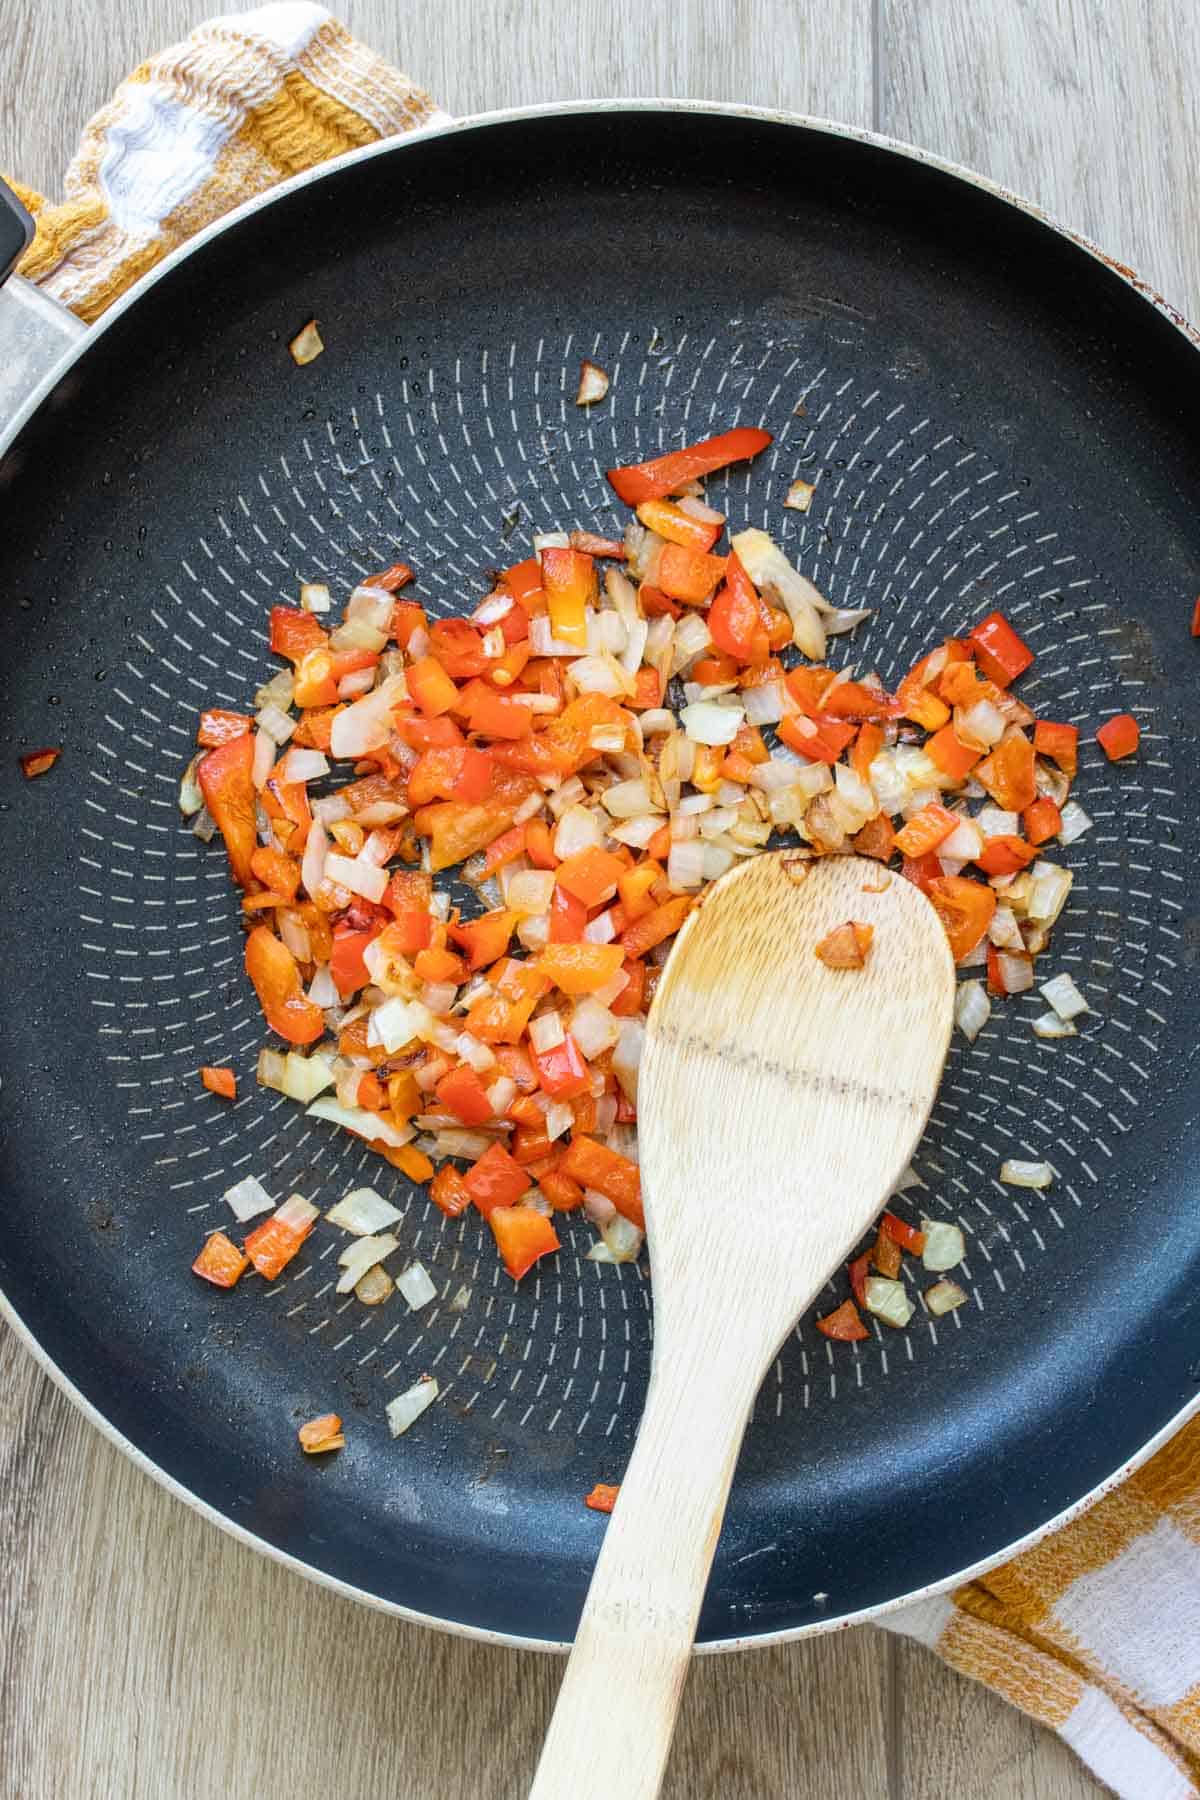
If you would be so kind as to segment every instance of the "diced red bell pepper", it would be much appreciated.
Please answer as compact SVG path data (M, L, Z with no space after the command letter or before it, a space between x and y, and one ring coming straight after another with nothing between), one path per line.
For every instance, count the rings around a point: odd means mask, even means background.
M1110 761L1118 761L1134 754L1138 748L1140 740L1140 728L1136 719L1128 713L1117 715L1107 720L1096 732L1096 738Z
M337 704L339 698L337 689L338 679L334 670L333 654L324 646L318 646L307 651L295 665L294 704L305 709L330 707Z
M424 750L408 774L408 804L414 809L437 799L456 800L471 803L481 801L490 789L494 764L485 751L468 745Z
M895 831L886 813L881 812L873 819L868 821L852 839L856 853L885 863L889 861L895 849ZM934 872L940 873L940 863ZM937 858L931 858L931 862L936 862Z
M642 1010L646 987L646 964L640 959L626 959L622 965L627 977L626 987L609 1003L610 1009L617 1017L636 1017Z
M455 721L446 714L428 718L397 711L394 715L397 735L412 748L421 752L464 745L466 741L463 733Z
M540 1258L559 1249L560 1241L550 1220L532 1208L496 1206L487 1215L506 1270L518 1282Z
M1000 612L994 610L969 633L968 643L973 647L978 664L983 673L999 687L1005 688L1033 663L1034 654Z
M254 722L249 716L220 709L207 709L201 713L196 741L203 747L214 748L222 745L250 732Z
M215 1286L228 1289L233 1287L250 1264L250 1258L220 1230L210 1234L192 1265L193 1272Z
M539 612L544 611L545 603L541 563L535 556L509 568L502 576L503 585L516 601L528 610Z
M423 872L397 870L391 875L382 903L392 914L394 922L389 931L389 940L402 955L413 955L427 948L431 942L432 920L429 909L432 888L431 877Z
M959 816L938 802L931 802L918 810L895 835L895 847L907 858L917 859L926 855L946 839L960 824Z
M1077 774L1078 747L1078 730L1075 726L1043 720L1038 720L1035 726L1034 745L1036 753L1055 762L1064 773L1073 778Z
M726 559L669 543L659 553L656 575L656 584L662 592L673 599L697 605L705 601L726 573Z
M411 664L405 673L409 695L420 711L428 717L436 717L448 712L458 704L459 691L438 660L428 655Z
M709 551L721 534L722 523L696 519L675 504L665 499L653 499L640 503L636 510L641 523L667 542L704 553Z
M940 879L943 873L939 859L933 851L918 858L904 858L901 874L919 888L928 895L933 880Z
M679 930L695 902L685 894L665 902L627 928L621 935L620 941L627 958L639 958Z
M815 1321L817 1330L829 1339L848 1342L861 1341L869 1338L870 1334L863 1322L853 1300L847 1299L832 1313Z
M608 1514L612 1514L619 1492L619 1485L597 1483L585 1498L585 1505L591 1510Z
M525 824L525 850L533 868L546 871L556 868L559 860L554 851L552 834L548 825L542 819L532 819Z
M1194 637L1200 637L1200 597L1194 602L1191 625L1191 635Z
M430 1187L430 1197L443 1213L452 1218L460 1216L471 1204L471 1197L460 1172L452 1163L445 1162L434 1177Z
M638 465L630 465L608 470L608 480L623 501L631 506L679 491L691 481L732 463L754 457L772 441L771 434L759 429L739 427L712 438Z
M499 693L485 688L472 702L468 715L471 730L493 739L516 740L532 734L534 716L531 708L518 697Z
M963 743L958 737L952 724L947 724L931 736L924 746L925 750L943 774L953 781L965 780L981 758L983 753Z
M253 928L246 941L245 966L257 994L269 1027L292 1044L303 1045L315 1042L325 1032L323 1012L305 997L296 958L266 925Z
M559 1167L543 1172L539 1178L539 1185L556 1212L577 1210L583 1203L583 1191L579 1184L561 1172Z
M957 962L977 947L991 923L997 904L996 894L988 885L965 877L941 875L929 882L926 892L946 931L953 958Z
M434 1091L440 1106L469 1126L484 1123L494 1116L492 1106L480 1077L469 1065L463 1064L450 1071L437 1084Z
M543 1091L549 1096L560 1099L570 1099L584 1093L590 1087L590 1073L573 1037L567 1031L561 1044L545 1051L532 1051L532 1057Z
M584 650L587 644L586 609L596 596L596 579L593 559L584 553L569 548L551 547L544 550L541 557L541 577L553 638Z
M474 1205L486 1216L496 1206L513 1206L532 1185L526 1171L500 1143L493 1143L465 1174L463 1181Z
M251 860L252 872L268 891L289 900L295 897L300 881L300 864L285 853L270 846L260 846L253 854Z
M252 888L254 878L250 863L257 845L256 799L252 776L254 752L253 738L244 734L209 752L197 766L197 779L207 807L223 836L234 881L244 889Z
M764 663L769 655L769 622L764 604L736 554L732 552L726 561L725 580L714 597L707 615L709 632L717 648L741 662Z
M587 1135L575 1133L559 1165L560 1171L586 1188L591 1188L605 1195L621 1213L640 1229L646 1229L638 1164Z
M650 619L661 616L669 616L674 619L679 619L682 615L683 607L652 584L643 582L639 591L639 598L643 614Z
M989 876L1003 876L1018 873L1036 859L1038 853L1035 846L1012 834L1000 834L989 838L978 855L973 859L978 867Z
M868 1274L871 1257L869 1250L848 1264L848 1273L855 1300L860 1307L866 1307L866 1292L865 1285Z
M299 663L308 652L326 647L329 637L312 613L283 606L274 606L270 613L270 649L295 663Z
M343 1001L368 984L370 976L362 956L366 949L381 934L382 926L376 925L366 930L355 930L340 923L333 930L332 952L329 964L331 975Z
M822 762L832 765L840 759L843 752L856 736L857 726L834 719L805 720L814 728L806 733L797 717L789 716L781 721L777 728L779 738L789 747L813 762Z
M923 1255L926 1243L926 1234L887 1210L882 1216L881 1227L888 1237L902 1249L914 1255Z
M483 674L488 666L481 634L466 620L459 618L437 620L430 630L430 653L442 666L447 674L455 681L463 681Z
M268 1280L274 1280L293 1259L313 1229L315 1220L300 1228L286 1224L275 1215L267 1219L244 1239L244 1250L258 1273Z
M469 968L473 971L489 966L504 955L517 921L517 913L501 909L464 923L451 925L450 936L465 952Z
M419 630L427 630L427 618L423 607L416 602L397 600L393 606L389 628L389 635L402 649L406 649L414 633Z
M627 560L627 550L622 540L602 537L585 530L577 530L569 532L570 547L597 558L623 561Z
M364 585L385 590L390 593L394 593L414 579L414 571L404 562L396 562L384 570L371 576Z
M233 1068L201 1066L200 1073L202 1083L207 1090L223 1098L230 1100L236 1099L236 1076Z
M1058 804L1048 796L1041 796L1024 812L1023 821L1026 834L1031 844L1040 845L1057 836L1062 824L1062 816Z
M573 997L591 994L608 985L622 966L624 954L619 944L601 944L589 942L568 944L547 944L537 958L537 968L567 995Z
M556 885L551 899L548 938L549 943L575 943L582 940L584 929L588 922L588 907L564 888Z
M1013 731L1000 742L984 761L978 764L973 772L974 778L981 783L998 806L1004 810L1022 812L1032 805L1036 797L1036 760L1033 744L1019 731Z
M556 884L583 903L589 910L601 905L616 894L618 881L625 871L626 865L618 856L594 845L572 855L559 864L556 874Z

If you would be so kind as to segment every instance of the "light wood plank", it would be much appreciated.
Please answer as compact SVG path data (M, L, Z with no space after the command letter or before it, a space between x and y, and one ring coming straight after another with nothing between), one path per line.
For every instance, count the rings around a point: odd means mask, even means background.
M400 1623L342 1600L263 1559L209 1526L139 1473L82 1421L4 1331L0 1347L0 1541L6 1548L6 1581L0 1585L0 1717L4 1746L0 1793L28 1800L76 1800L83 1794L141 1800L261 1800L298 1793L395 1796L399 1800L514 1800L527 1788L562 1667L557 1658L490 1648ZM825 1769L839 1767L855 1796L884 1800L888 1657L873 1633L848 1633L818 1642L698 1663L689 1686L665 1793L667 1800L751 1800L816 1790Z
M1200 73L1200 9L1170 0L1038 0L1037 4L962 5L961 0L880 0L885 38L880 72L881 128L963 162L1030 198L1132 266L1192 319L1200 317L1200 219L1193 201Z

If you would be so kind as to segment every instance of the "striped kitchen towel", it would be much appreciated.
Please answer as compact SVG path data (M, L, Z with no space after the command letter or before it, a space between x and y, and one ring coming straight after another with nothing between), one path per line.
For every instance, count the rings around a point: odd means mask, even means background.
M356 41L320 7L297 0L211 20L137 70L89 125L65 180L66 201L54 205L20 189L38 224L20 271L88 321L193 232L281 179L353 147L447 121L427 95ZM1103 1781L1129 1800L1168 1800L1200 1794L1200 1424L1198 1419L1091 1511L988 1576L947 1595L903 1608L885 1621L888 1629L912 1636L1061 1735Z
M449 121L426 93L355 39L322 8L304 0L285 0L247 13L216 17L199 26L185 42L153 56L120 85L109 104L90 121L64 180L65 200L53 205L14 181L12 185L35 217L38 231L18 270L87 322L188 237L247 199L316 163L379 139Z

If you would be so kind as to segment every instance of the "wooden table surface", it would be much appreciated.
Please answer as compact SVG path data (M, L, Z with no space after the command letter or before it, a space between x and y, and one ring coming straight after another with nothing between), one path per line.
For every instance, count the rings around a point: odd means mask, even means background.
M245 1800L334 1791L348 1800L507 1800L524 1792L559 1675L556 1661L423 1632L334 1597L228 1539L127 1464L78 1416L5 1332L0 1347L0 1793L21 1800ZM1034 199L1132 264L1192 317L1200 317L1200 224L1191 179L1200 73L1200 10L1186 0L822 0L688 0L636 12L575 0L347 0L340 11L354 32L411 71L452 112L587 95L665 95L747 101L867 125L965 162ZM673 1800L740 1800L832 1792L875 1800L1073 1800L1102 1792L1058 1742L918 1648L867 1629L696 1665L666 1788ZM0 166L53 193L85 118L150 50L182 36L203 10L196 0L0 0Z

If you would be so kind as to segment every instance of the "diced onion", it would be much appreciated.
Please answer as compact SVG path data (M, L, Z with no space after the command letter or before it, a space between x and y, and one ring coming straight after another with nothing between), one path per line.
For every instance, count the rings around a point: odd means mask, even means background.
M1031 990L1034 985L1033 963L1030 956L1001 951L997 955L1000 983L1006 995L1014 995Z
M616 1045L620 1036L622 1022L590 995L578 999L571 1016L570 1031L582 1055L590 1062Z
M505 894L506 907L521 916L532 916L547 913L550 907L555 887L555 876L552 870L529 870L520 871L512 876L508 883Z
M1055 923L1067 902L1073 883L1072 871L1039 858L1029 871L1029 887L1026 911L1030 922L1049 927Z
M542 533L534 534L532 542L535 554L540 561L543 551L549 548L566 549L570 547L569 534L561 531L551 531Z
M532 1047L537 1054L543 1054L562 1044L566 1038L561 1018L557 1011L551 1010L534 1017L529 1024L528 1033Z
M437 1297L437 1288L422 1263L413 1262L396 1279L396 1285L408 1304L411 1310L418 1310Z
M903 1282L878 1276L868 1276L865 1283L865 1304L868 1311L894 1327L901 1328L908 1324L915 1309Z
M635 1107L637 1102L639 1068L645 1042L645 1026L640 1018L625 1018L620 1021L621 1028L614 1051L612 1063L612 1071L627 1100Z
M974 1042L990 1017L991 1011L991 1002L982 983L975 979L958 984L955 1002L955 1022L969 1041Z
M402 1212L368 1186L350 1190L325 1216L329 1222L357 1236L373 1235L401 1219Z
M367 1038L368 1046L381 1046L389 1055L397 1052L414 1039L426 1037L433 1027L433 1016L421 1001L390 997L375 1007L370 1014Z
M1032 1189L1043 1189L1051 1185L1053 1178L1053 1171L1048 1163L1008 1159L1002 1163L999 1172L1000 1180L1009 1185Z
M749 528L731 539L733 549L754 584L779 600L786 609L793 624L793 640L802 653L812 661L821 661L825 655L826 636L821 617L822 612L834 610L813 585L797 571L765 532Z
M997 836L1020 835L1020 818L1016 812L1003 810L993 805L988 805L981 809L976 818L975 823L985 840Z
M1048 1040L1060 1040L1078 1035L1077 1028L1072 1022L1063 1020L1055 1011L1051 1010L1032 1020L1032 1030L1039 1039Z
M509 1076L499 1076L486 1090L487 1098L494 1114L498 1117L503 1117L516 1098L518 1090L515 1082Z
M786 508L804 513L808 512L816 490L815 485L798 478L790 484L783 503Z
M668 859L667 879L671 887L679 893L694 890L701 886L705 878L705 857L706 845L697 838L672 843Z
M646 780L630 780L618 783L604 791L601 797L605 809L614 818L627 819L658 810L656 803Z
M290 1098L307 1105L334 1083L335 1077L333 1065L327 1058L317 1054L306 1056L290 1050L284 1057L278 1090ZM262 1085L276 1085L265 1081Z
M332 601L329 587L320 583L302 583L299 590L299 603L302 610L314 613L325 613L331 610Z
M338 1262L343 1271L337 1282L335 1291L340 1294L350 1292L366 1272L395 1251L399 1246L399 1241L393 1234L385 1232L378 1235L361 1237L340 1254Z
M331 851L325 858L325 878L376 904L381 901L388 884L388 876L385 870L359 856L350 858Z
M588 359L581 361L579 381L576 396L576 405L581 406L589 406L603 400L609 391L610 377L604 369Z
M951 858L964 862L973 860L983 848L983 834L976 821L964 818L938 847L939 857L943 859Z
M1039 991L1062 1021L1068 1022L1091 1009L1070 975L1063 973L1040 985Z
M753 726L776 723L784 717L782 685L777 680L744 689L742 696L746 721Z
M181 779L178 796L179 811L186 817L194 816L204 808L204 798L196 777L197 766L208 752L202 751L195 755L188 764Z
M310 320L290 342L288 348L293 359L299 367L310 363L323 353L324 346L315 320Z
M962 1230L956 1225L946 1221L923 1218L921 1227L925 1237L925 1245L922 1254L922 1265L932 1272L940 1273L958 1266L965 1258L965 1239Z
M385 1409L391 1436L398 1437L406 1432L437 1398L439 1389L436 1377L424 1376L411 1387L388 1403Z
M1094 822L1082 806L1070 799L1062 808L1060 829L1058 833L1058 840L1065 847L1076 841L1092 828Z
M319 1216L318 1208L301 1195L293 1193L277 1210L275 1217L280 1223L290 1230L295 1231L307 1230Z
M277 744L265 730L260 730L255 733L252 767L252 780L255 791L262 792L276 760Z
M968 1296L961 1286L952 1280L944 1279L934 1284L925 1292L924 1299L928 1310L936 1317L942 1316L967 1302Z
M407 687L403 674L390 677L370 693L334 715L330 735L330 753L337 759L357 759L387 745L392 729L392 710L407 698Z
M614 1211L613 1215L600 1226L603 1241L589 1248L586 1260L600 1263L617 1264L635 1261L645 1238L642 1231L621 1214Z
M745 716L743 706L711 701L697 701L685 707L680 714L680 721L688 737L694 742L709 746L722 746L731 743L736 736Z
M381 1142L393 1148L402 1148L416 1134L413 1127L398 1128L382 1115L353 1106L345 1105L331 1097L322 1097L307 1108L307 1116L325 1120L340 1125L368 1141Z
M605 834L602 820L595 811L580 805L572 805L559 819L554 835L553 846L555 855L563 861L583 850L600 845Z
M612 943L616 936L616 930L611 911L605 910L591 919L583 929L583 941L600 944Z
M274 1202L254 1176L246 1176L224 1192L223 1197L239 1221L244 1222L254 1217L274 1210Z

